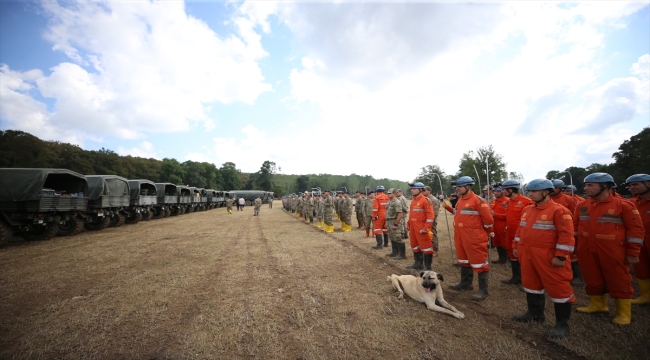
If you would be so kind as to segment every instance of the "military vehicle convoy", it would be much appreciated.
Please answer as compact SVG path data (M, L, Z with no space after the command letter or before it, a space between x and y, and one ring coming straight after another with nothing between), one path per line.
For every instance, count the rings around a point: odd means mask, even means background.
M84 230L98 231L111 226L118 227L124 224L134 224L142 221L180 215L195 211L202 211L224 206L228 197L235 196L228 192L211 189L206 189L168 183L157 183L144 179L131 180L115 175L84 175L65 169L52 169L0 168L0 245L7 243L15 234L27 240L48 240L55 236L73 236Z
M264 204L268 203L273 196L273 192L267 192L260 190L233 190L229 192L233 199L244 198L246 206L250 206L257 197L259 196Z

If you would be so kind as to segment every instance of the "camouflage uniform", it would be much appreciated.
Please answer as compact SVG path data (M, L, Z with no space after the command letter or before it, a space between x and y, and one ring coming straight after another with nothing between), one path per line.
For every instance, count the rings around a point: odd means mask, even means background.
M334 209L337 216L337 218L341 219L340 218L339 203L339 198L335 196L332 197Z
M258 216L259 214L262 202L263 201L259 198L257 198L256 200L255 198L253 205L254 203L254 216Z
M401 201L395 196L392 200L390 200L386 208L386 225L388 229L389 241L397 243L403 243L403 239L401 226L402 222L400 221L397 229L393 229L393 226L397 218L399 213L403 214L403 210Z
M226 201L227 211L230 215L232 212L232 208L233 200L229 198Z
M438 216L440 205L440 201L436 197L431 194L430 194L428 198L431 203L433 207L434 213L434 219L433 224L431 230L434 234L433 239L433 248L436 254L438 253L439 245L439 239L437 233L437 224Z
M304 205L305 211L305 221L307 221L311 223L313 223L314 205L314 199L310 196L309 196L305 198L305 207Z
M356 216L358 223L358 227L361 228L364 222L363 208L364 200L360 197L362 196L358 196L355 201L355 210Z
M400 196L396 196L402 207L402 218L399 224L399 232L402 236L402 239L408 239L408 233L406 230L406 223L409 211L410 210L407 204L406 198L402 195Z
M351 217L353 209L353 202L351 198L347 198L343 197L339 204L339 210L341 215L342 227L346 231L351 231Z
M297 216L302 216L303 211L303 207L304 201L302 197L298 197L297 205L296 209L297 213Z
M294 196L291 201L291 212L294 213L296 212L297 208L297 201L298 201L296 197Z
M324 224L328 226L333 226L333 215L332 213L334 205L334 198L333 200L331 196L323 200L323 207L324 211L323 214L324 220Z
M367 230L371 230L372 228L372 213L373 199L372 199L368 196L364 202L363 208L363 212L365 225L365 229Z

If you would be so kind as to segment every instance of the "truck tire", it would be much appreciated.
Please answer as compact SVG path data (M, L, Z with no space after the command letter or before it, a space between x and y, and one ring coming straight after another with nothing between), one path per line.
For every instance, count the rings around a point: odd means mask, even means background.
M57 233L58 236L73 236L79 233L83 230L84 226L84 221L80 218L75 216L67 220L63 224L59 224L59 229Z
M102 230L110 225L111 219L110 217L104 216L105 217L98 218L95 220L91 222L85 223L84 226L87 230L94 231L98 231Z
M142 213L142 220L144 221L148 221L152 219L153 217L153 213L151 209L148 209L148 210Z
M126 218L125 223L128 224L136 224L141 221L143 217L141 213L136 213L134 217L130 218Z
M165 212L164 218L165 217L170 217L172 213L172 210L169 208L167 208Z
M159 219L165 217L166 211L162 210L162 208L157 208L154 210L153 217L151 218L155 219Z
M0 220L0 246L2 246L10 241L13 236L13 231L11 227L6 224L3 220Z
M117 214L112 217L109 223L109 226L112 227L118 227L122 226L125 222L125 216L121 213L118 212Z
M58 232L59 228L57 223L51 222L44 226L38 226L35 231L24 232L21 234L24 239L30 241L39 241L48 240L56 236L57 232Z

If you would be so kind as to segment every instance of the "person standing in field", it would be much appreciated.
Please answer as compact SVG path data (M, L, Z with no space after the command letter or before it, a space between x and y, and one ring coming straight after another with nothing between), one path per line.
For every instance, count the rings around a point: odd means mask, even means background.
M303 215L304 200L302 194L299 194L297 200L297 210L296 208L297 213L297 217L302 217Z
M232 214L232 208L233 200L231 198L227 198L226 203L227 210L228 214Z
M384 186L380 185L376 187L376 195L373 202L372 215L374 225L374 234L377 242L376 246L372 247L374 249L382 249L382 235L383 237L383 247L388 247L388 231L385 217L386 211L386 207L388 204L388 196L384 193L385 189Z
M315 207L314 200L309 192L305 192L305 222L312 223L313 223L313 219L314 209Z
M274 198L273 197L271 194L268 199L269 209L272 209L273 203Z
M342 200L339 206L339 210L341 214L341 227L344 232L348 232L352 231L351 222L353 207L353 203L347 191L342 195Z
M644 241L644 247L640 250L639 263L634 266L635 273L640 293L639 297L632 300L632 305L637 305L650 304L650 175L646 174L638 174L630 176L626 181L626 184L631 194L635 196L632 200L636 206L640 214L645 232Z
M493 260L492 263L499 264L505 264L508 259L508 251L506 247L506 227L507 229L506 213L508 208L509 200L503 193L501 185L498 185L493 188L493 192L495 197L490 203L490 211L494 219L494 237L492 238L493 244L497 251L499 257L498 260Z
M439 213L440 203L436 197L432 195L432 188L428 186L425 186L423 193L424 196L429 199L432 205L434 213L434 217L433 224L431 230L433 233L433 241L434 257L438 257L439 245L439 239L437 233L437 221Z
M554 187L551 199L554 202L566 207L570 210L571 214L575 214L576 204L578 203L575 198L572 197L563 193L563 191L566 187L565 183L561 180L557 179L552 180ZM582 277L581 270L579 266L576 253L573 253L572 256L572 262L571 262L573 274L573 278L571 282L573 286L584 286L584 281Z
M333 211L334 203L329 191L325 191L323 194L323 198L324 216L323 214L324 222L324 231L327 233L333 233L334 231L332 211Z
M243 197L240 197L238 201L238 211L243 211L245 205L245 201Z
M389 238L393 251L385 256L393 257L397 260L405 259L405 246L402 235L400 226L403 216L402 205L396 195L396 191L391 188L386 193L389 199L389 202L386 208L386 219Z
M254 201L254 216L259 216L260 209L262 204L262 201L260 197L258 196Z
M370 237L370 232L373 228L372 215L372 208L374 200L375 195L374 191L371 191L366 198L364 202L364 206L363 211L364 215L365 233L365 237Z
M505 284L521 284L521 265L518 258L513 251L513 244L516 233L520 225L522 212L525 207L534 204L532 200L520 194L521 184L516 180L507 180L502 183L501 187L503 193L509 200L505 216L506 220L506 247L511 263L512 277L507 280L501 280Z
M340 214L339 205L340 193L333 195L333 202L335 213L338 221L339 219L340 221Z
M323 217L322 219L323 213L323 208L321 194L316 192L314 204L315 202L315 210L317 221L317 228L322 228L323 222Z
M396 192L396 197L400 202L402 206L402 216L403 214L400 224L400 233L402 237L402 239L408 239L408 233L406 230L406 224L408 216L409 208L409 207L401 189L397 189Z
M363 203L364 201L361 195L361 191L356 191L355 206L355 212L358 224L358 228L360 229L364 227L363 207Z

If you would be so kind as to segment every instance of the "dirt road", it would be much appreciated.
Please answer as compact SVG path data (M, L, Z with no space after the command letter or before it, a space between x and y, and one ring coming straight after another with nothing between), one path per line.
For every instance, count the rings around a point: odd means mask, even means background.
M348 233L325 234L314 226L304 223L277 206L273 209L262 208L261 216L255 218L251 207L228 216L224 208L80 234L74 237L59 237L46 242L18 243L0 249L0 358L211 359L250 358L311 359L361 358L408 359L541 359L618 359L647 358L650 309L634 307L632 325L623 328L610 324L613 314L590 316L573 313L570 338L560 341L547 341L542 334L555 322L551 303L547 302L547 324L514 324L509 317L525 309L525 295L515 287L499 284L510 273L506 267L498 264L491 273L490 297L480 304L470 301L470 292L455 293L446 287L459 279L458 269L451 266L444 217L439 222L442 240L440 257L434 259L434 268L445 276L445 299L467 315L464 321L426 310L425 306L410 299L397 300L386 275L414 273L403 268L413 260L393 261L384 256L389 250L371 250L374 240L365 238L361 229ZM588 303L583 289L576 289L580 306Z

